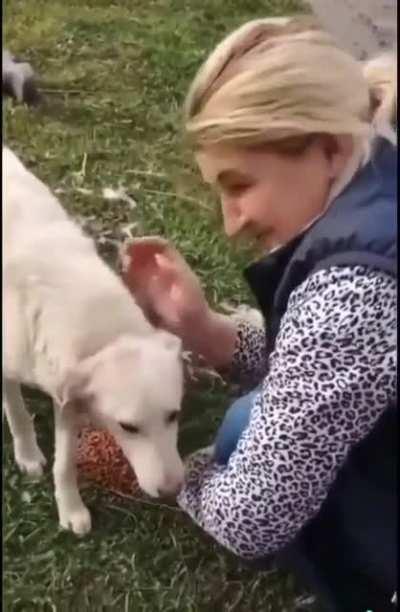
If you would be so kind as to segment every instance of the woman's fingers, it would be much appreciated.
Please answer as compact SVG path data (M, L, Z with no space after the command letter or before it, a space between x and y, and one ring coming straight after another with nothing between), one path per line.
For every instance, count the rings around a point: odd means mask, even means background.
M173 282L180 283L187 283L191 277L191 271L185 261L174 248L170 247L166 241L144 239L130 244L125 253L125 264L123 272L123 277L128 287L135 293L137 291L144 292L151 291L157 283L159 289L161 288L165 290L171 286Z
M168 246L169 242L166 239L159 236L143 236L141 237L134 238L127 243L127 248L140 249L156 249L160 250Z
M157 266L154 255L160 252L166 247L157 240L153 240L137 239L124 247L121 254L122 272L122 276L124 281L130 290L134 292L139 289L145 290L150 278L155 272Z
M176 266L173 261L163 253L155 253L154 258L156 263L160 269L167 272L171 272L176 270Z
M187 318L187 313L198 309L198 302L201 303L201 298L198 294L198 280L182 256L166 240L155 237L147 237L136 239L126 246L123 255L123 279L146 314L152 318L156 317L163 326L179 329L180 324Z
M127 266L134 268L138 270L150 264L153 260L155 254L162 251L164 247L160 245L147 243L145 242L141 243L135 242L126 246L124 250L124 260Z

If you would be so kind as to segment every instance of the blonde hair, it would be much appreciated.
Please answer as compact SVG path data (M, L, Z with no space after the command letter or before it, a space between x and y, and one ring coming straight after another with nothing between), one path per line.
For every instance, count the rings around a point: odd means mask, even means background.
M395 144L397 144L397 137L396 133L397 127L397 53L391 52L387 52L368 61L364 64L363 71L365 77L369 85L371 105L371 120L376 132L384 135Z
M224 142L246 146L281 143L289 139L302 139L313 134L351 135L358 140L369 140L374 126L393 118L393 105L397 99L395 61L384 63L377 61L363 65L338 46L330 35L322 31L316 22L309 18L291 18L252 20L227 36L215 49L200 69L191 86L184 107L186 135L195 147ZM372 117L371 110L379 98L378 109Z

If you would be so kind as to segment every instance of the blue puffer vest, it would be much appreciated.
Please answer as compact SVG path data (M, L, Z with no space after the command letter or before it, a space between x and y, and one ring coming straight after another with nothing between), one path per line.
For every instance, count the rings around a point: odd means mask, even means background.
M384 611L383 602L389 603L396 586L397 570L397 406L388 406L387 410L368 437L352 449L318 515L304 528L295 541L282 556L286 565L300 568L304 579L309 581L331 605L331 609L343 612ZM301 236L285 247L248 267L245 276L259 303L267 324L267 343L269 354L273 351L282 316L285 312L290 294L302 282L317 271L335 266L362 266L386 273L397 278L397 150L387 140L379 139L375 144L371 160L356 175L349 185L331 205L326 214Z

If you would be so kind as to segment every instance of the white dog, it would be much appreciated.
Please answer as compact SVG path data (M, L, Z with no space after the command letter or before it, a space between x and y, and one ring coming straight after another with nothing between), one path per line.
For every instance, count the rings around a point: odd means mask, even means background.
M13 437L15 458L21 470L33 476L41 476L45 459L38 446L32 421L24 406L19 384L36 386L52 397L55 417L54 485L61 526L82 535L91 529L90 515L79 494L74 456L80 412L87 413L93 421L99 423L113 434L136 473L140 487L152 496L177 493L183 481L183 465L177 450L177 420L183 392L183 372L180 341L173 335L157 330L149 324L122 282L98 256L93 243L69 217L47 187L25 168L12 151L3 146L3 405Z

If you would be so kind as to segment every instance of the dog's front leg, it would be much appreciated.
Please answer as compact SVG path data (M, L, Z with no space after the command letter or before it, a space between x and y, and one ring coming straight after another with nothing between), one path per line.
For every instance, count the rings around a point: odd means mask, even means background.
M41 476L43 472L43 467L46 463L46 459L38 446L32 418L25 408L24 402L19 384L6 378L3 382L3 406L12 435L15 459L21 471L32 477L36 478Z
M66 529L71 529L76 535L83 535L89 532L91 528L91 515L81 499L78 487L76 463L77 424L73 408L69 407L64 409L54 404L55 426L55 455L53 472L54 478L55 493L58 509L60 526Z

